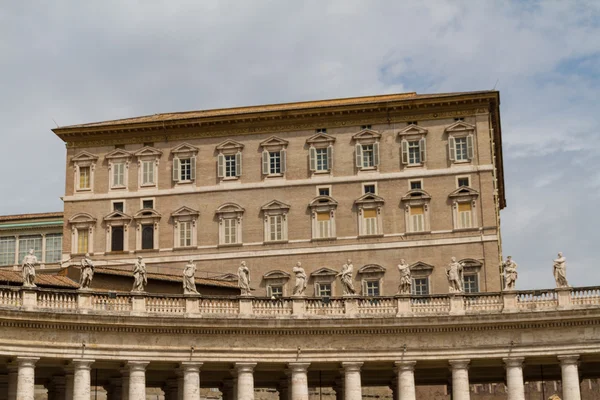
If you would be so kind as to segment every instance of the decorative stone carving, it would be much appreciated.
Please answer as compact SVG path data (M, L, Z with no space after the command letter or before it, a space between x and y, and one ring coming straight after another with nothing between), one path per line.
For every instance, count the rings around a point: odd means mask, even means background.
M307 276L304 270L301 265L301 262L297 262L296 266L293 267L293 272L295 275L296 281L295 279L295 284L293 292L293 295L298 296L304 296L307 285Z
M446 270L447 275L449 284L449 289L450 293L458 293L463 292L463 276L464 264L457 261L455 257L451 257L451 261Z
M196 266L193 261L195 260L191 260L184 266L183 277L183 288L184 294L198 294L195 283L195 278Z
M34 254L34 250L30 249L28 254L23 258L22 265L22 269L23 287L36 287L34 282L36 273L35 272L35 266L38 262L37 258Z
M554 260L553 268L553 272L556 283L557 288L569 287L568 282L566 276L566 259L560 251L558 254L558 258Z
M353 276L352 278L353 270L353 266L351 260L352 259L348 259L346 264L342 265L342 271L336 275L340 278L344 295L352 295L356 294L353 284Z
M504 290L515 290L516 281L518 276L517 269L517 263L513 261L511 256L508 256L506 260L502 265L503 269L504 281Z
M134 278L134 282L132 292L144 292L145 288L147 284L147 273L146 266L140 255L138 258L134 266L133 273Z
M249 270L247 266L245 261L242 261L238 270L238 285L241 291L242 295L246 296L250 295L250 279Z
M90 253L86 253L84 257L81 261L80 272L80 289L89 289L93 278L94 272L94 266L89 254Z
M403 258L401 260L397 267L400 274L400 278L398 290L398 294L411 294L411 289L412 283L410 267Z

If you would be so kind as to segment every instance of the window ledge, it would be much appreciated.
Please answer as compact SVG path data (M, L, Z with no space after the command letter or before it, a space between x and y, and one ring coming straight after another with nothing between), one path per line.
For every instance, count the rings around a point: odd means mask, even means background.
M265 178L269 179L276 178L283 178L284 176L283 172L278 174L269 174L265 175Z
M232 176L234 177L223 177L222 176L221 181L226 182L238 181L240 177L236 176Z
M333 241L337 240L337 237L329 237L325 238L312 238L311 241L314 242L329 241Z
M453 229L453 232L467 232L474 231L478 231L481 229L478 227L473 227L471 228L459 228Z
M374 166L372 167L362 167L358 169L359 171L359 172L376 171L377 171L378 167Z
M453 164L467 164L471 163L472 160L457 160L453 161Z
M136 249L135 251L136 255L138 253L148 253L159 252L159 249Z
M191 250L195 250L199 247L195 246L184 246L182 247L175 247L174 246L173 251L180 251Z
M405 235L414 235L427 234L431 234L431 230L427 230L429 231L417 231L405 232Z
M313 175L326 175L331 173L331 170L316 170L312 171Z
M111 190L122 190L127 189L127 186L114 186L109 189Z
M233 243L231 244L220 244L219 243L218 248L223 248L238 247L242 247L243 245L243 243Z
M404 164L404 167L407 168L416 168L425 167L425 164L423 163L420 163L416 164Z
M181 185L186 185L193 184L194 182L194 180L185 180L183 181L177 181L175 182L176 186Z
M141 184L140 187L143 188L149 188L156 187L156 183L147 183L145 184Z
M87 188L83 189L76 189L76 193L81 192L91 192L91 188Z
M288 240L275 240L271 241L264 241L263 243L264 245L277 244L284 244L288 243Z
M129 254L129 252L124 250L122 251L109 251L104 254L106 255L120 255Z
M379 238L384 237L384 234L374 234L370 235L359 235L358 238L361 239L375 238Z

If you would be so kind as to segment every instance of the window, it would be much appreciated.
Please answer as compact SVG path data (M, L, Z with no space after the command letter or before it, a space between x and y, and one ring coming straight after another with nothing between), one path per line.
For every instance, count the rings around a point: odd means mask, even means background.
M456 138L454 139L455 149L455 160L458 161L468 161L469 159L467 151L467 139L468 138L465 137L461 138Z
M331 283L322 283L320 282L316 284L316 294L315 292L316 297L331 297L332 295L332 287Z
M407 121L407 125L418 125L418 121Z
M264 241L266 242L287 241L287 216L290 206L277 200L274 200L261 207L264 215Z
M421 189L423 188L422 181L420 180L413 180L409 181L409 190L416 190Z
M183 221L179 223L179 247L187 247L192 246L192 221Z
M244 145L238 142L231 140L227 140L219 144L215 149L219 152L217 162L217 176L222 179L226 180L237 179L242 175L242 152Z
M269 234L271 241L278 241L283 240L283 228L282 230L283 222L283 215L272 215L268 217L269 219Z
M62 234L50 234L45 237L46 242L45 251L45 263L57 263L61 261L62 247Z
M98 158L99 157L87 152L83 151L72 157L71 161L74 165L74 171L75 181L74 183L75 191L89 191L93 190L94 174L95 164ZM118 152L123 150L114 150Z
M245 210L235 203L225 203L218 208L216 212L219 222L219 245L241 245L242 241L242 217Z
M79 188L80 190L89 189L91 188L91 167L87 166L89 167L80 167L79 170Z
M42 238L40 234L35 236L23 236L19 237L19 254L18 259L20 263L27 254L28 254L30 249L34 249L34 254L38 259L41 263L42 257Z
M368 193L372 194L376 194L376 185L374 184L363 184L363 194L368 194Z
M477 226L476 200L480 194L473 189L467 186L461 186L448 195L452 202L452 206L454 229L463 229L476 228Z
M273 136L262 142L261 145L263 149L262 156L262 171L263 175L272 176L280 176L284 174L286 170L286 149L288 142Z
M329 151L330 147L326 148L314 149L315 168L314 170L319 172L328 171L329 169Z
M364 221L363 221L365 229L364 234L367 235L374 235L378 234L377 219L377 209L367 209L363 211L363 215Z
M224 177L235 177L237 176L236 171L236 156L234 155L225 155L224 158L224 166L225 170L224 173Z
M317 212L317 221L318 225L317 232L319 238L327 238L331 237L331 221L330 214L327 210L327 212Z
M124 202L122 201L116 201L114 202L113 203L113 211L115 211L124 212Z
M111 246L110 250L114 252L124 251L124 230L122 226L114 226L110 228L111 232ZM77 251L83 253L85 252Z
M360 236L369 236L382 234L382 224L381 211L385 201L380 197L371 192L366 190L369 185L373 187L369 189L376 189L375 185L365 184L365 194L354 201L358 211L358 231Z
M464 275L464 292L467 293L479 293L478 276L475 274L471 275Z
M362 167L365 168L373 167L375 166L374 159L374 145L363 145L362 148Z
M425 230L424 206L410 206L410 232L421 232Z
M313 239L320 239L335 238L335 210L337 207L337 202L329 196L318 196L309 203L309 207L311 208L312 226Z
M232 244L237 243L237 220L234 218L223 218L224 232L224 244Z
M430 225L429 204L431 197L428 193L421 189L412 189L404 196L403 196L401 200L405 208L405 216L406 232L408 233L427 232L431 230Z
M125 149L125 145L123 144L118 144L113 147L116 149Z
M70 241L71 245L70 252L73 254L78 254L93 253L94 230L97 220L87 213L78 213L69 218L68 223L70 225L71 233L71 239Z
M77 238L78 236L77 245L77 253L82 254L84 254L88 252L89 244L89 232L87 228L83 228L78 230L77 234L78 232Z
M458 215L459 229L472 228L472 208L470 202L466 202L464 203L458 203Z
M448 134L448 139L449 159L453 162L468 162L474 158L474 150L473 141L475 126L468 124L461 120L455 122L445 130Z
M418 140L409 140L403 139L401 143L402 147L402 163L405 165L420 165L426 161L426 143L424 137Z
M192 180L192 161L191 157L186 159L179 159L179 166L180 170L179 181L188 181Z
M415 295L428 295L429 293L429 279L425 277L426 278L413 278L412 283L412 294Z
M283 286L279 285L271 285L269 286L268 287L268 295L269 297L273 297L278 299L283 297Z
M458 118L454 118L454 121L458 122L459 121L464 121L464 117L456 117Z
M330 187L318 187L317 190L317 195L320 196L330 196L331 194Z
M183 206L172 213L171 215L174 225L174 232L173 230L174 238L174 247L177 248L197 246L197 219L199 215L199 212L188 207Z
M142 239L141 248L144 249L153 249L154 247L154 224L146 224L142 225Z
M15 264L16 241L16 237L0 237L0 265L11 265Z
M172 150L173 158L173 167L172 171L173 175L173 181L179 183L190 183L196 179L196 156L199 149L186 143L184 143Z
M142 208L145 209L154 209L154 200L152 199L145 199L143 200L142 201Z
M325 128L317 128L316 131L316 133L327 133L327 129Z
M154 185L155 183L155 177L154 179L155 171L155 161L147 160L141 161L142 171L141 186Z
M370 125L361 125L361 130L365 130L369 129L369 130L373 127Z
M128 173L129 165L132 154L124 150L124 146L120 147L117 147L104 157L108 160L109 178L109 189L122 189L127 187L128 183Z
M375 297L380 296L380 284L379 280L368 280L364 281L364 295L368 297Z
M469 177L458 177L457 180L457 185L459 188L462 187L469 187L470 185L470 181Z
M366 169L375 169L379 164L379 139L381 138L381 134L371 130L362 130L352 137L356 141L355 148L355 162L356 166L359 170Z
M116 163L112 165L112 183L111 187L113 188L117 187L121 187L125 186L125 163Z
M157 185L158 175L158 167L160 158L163 152L148 145L153 143L145 143L143 148L140 149L132 154L137 158L138 168L138 185L141 187L154 187Z

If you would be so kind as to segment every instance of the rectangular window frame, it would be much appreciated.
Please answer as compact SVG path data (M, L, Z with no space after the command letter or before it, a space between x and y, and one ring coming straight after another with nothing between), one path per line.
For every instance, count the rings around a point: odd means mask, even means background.
M457 188L464 187L460 185L460 180L467 179L468 183L465 187L470 187L471 181L471 176L469 175L458 175L460 176L456 176L456 186Z
M416 276L412 278L412 286L411 291L412 295L429 295L431 292L429 278L428 276Z
M17 239L15 236L4 236L0 238L0 266L6 266L15 265L15 261L21 261L16 259Z
M44 239L45 243L44 264L50 264L59 263L62 259L62 251L63 235L60 233L52 233L50 234L46 234Z
M469 274L464 274L463 278L463 282L464 292L467 293L480 293L480 289L479 274L477 273L473 273ZM467 285L467 282L469 282L469 285ZM468 280L466 279L469 278Z
M315 297L319 297L323 298L324 297L328 298L333 296L333 284L330 282L316 282L315 285Z
M318 185L320 186L316 186L316 196L322 196L325 194L321 194L320 190L323 189L324 189L328 190L328 194L324 195L327 196L332 197L332 185Z
M149 209L156 209L156 202L155 197L143 197L145 198L140 198L140 207L139 205L140 210ZM143 207L145 202L149 202L151 201L152 203L152 208Z
M363 282L363 292L364 290L363 296L368 297L378 297L382 296L381 289L381 284L380 279L364 279Z
M362 184L362 193L363 195L369 193L376 195L378 195L378 187L377 182L365 182L363 183ZM374 190L373 192L367 192L366 188L368 187L366 186L372 186Z
M408 190L424 190L423 179L411 179L409 180L408 181ZM420 187L418 188L413 188L412 185L414 183L419 183Z

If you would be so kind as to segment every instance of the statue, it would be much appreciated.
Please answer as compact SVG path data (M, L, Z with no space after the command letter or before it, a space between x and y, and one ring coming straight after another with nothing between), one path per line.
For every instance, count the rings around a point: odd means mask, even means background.
M547 399L550 400L561 400L561 398L557 395L555 394L551 396Z
M397 267L400 274L400 278L398 290L398 294L411 294L411 288L412 284L411 273L409 265L405 261L404 259L401 259Z
M346 264L342 265L342 271L335 276L339 276L342 284L343 291L343 295L354 295L356 292L353 285L353 279L352 275L353 271L353 267L352 263L350 259L348 259Z
M147 272L145 263L143 261L141 256L139 256L134 266L133 274L134 278L134 282L132 292L144 292L145 288L147 284Z
M449 289L450 293L456 293L463 292L463 284L462 286L463 278L463 272L464 264L456 261L456 257L451 257L451 262L446 270L447 275L449 283Z
M307 276L304 270L301 265L301 262L297 262L296 266L293 267L293 271L295 275L296 279L295 284L293 291L293 295L298 296L303 296L305 292L307 285Z
M566 259L560 251L558 254L558 258L554 260L553 268L553 272L556 283L557 288L569 287L568 282L566 276Z
M511 290L515 290L516 281L518 276L517 269L517 263L513 261L511 256L508 256L506 260L502 265L503 269L504 281L505 282L504 289L506 291Z
M86 253L84 257L81 261L80 272L80 289L89 289L93 278L94 272L94 266L89 254L90 253Z
M183 288L184 294L198 294L198 292L195 283L195 278L196 266L193 261L195 260L191 260L184 266L183 277Z
M30 249L27 255L23 258L22 265L22 269L23 287L36 287L35 282L34 284L35 278L35 266L38 262L37 258L34 254L34 250Z
M249 270L247 266L245 261L242 261L238 270L238 285L241 291L241 295L250 295L250 281Z

